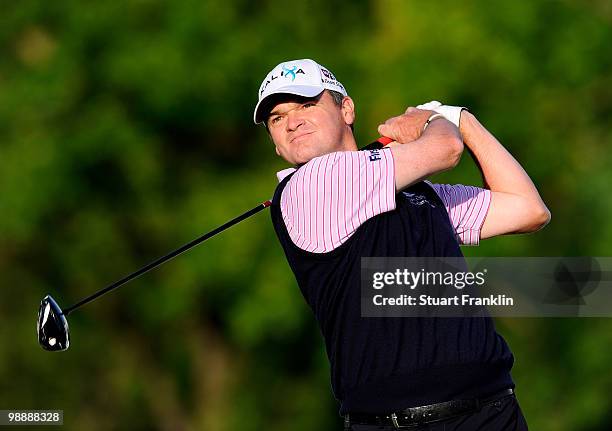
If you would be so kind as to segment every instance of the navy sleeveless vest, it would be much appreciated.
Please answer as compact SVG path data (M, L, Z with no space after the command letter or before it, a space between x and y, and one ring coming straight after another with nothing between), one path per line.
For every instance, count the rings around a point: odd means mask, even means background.
M300 249L292 242L282 218L280 203L281 193L292 175L288 175L277 187L271 204L271 215L275 231L302 293L317 319L324 339L331 370L331 381L334 394L341 404L340 413L381 413L456 399L483 397L514 385L510 375L514 358L504 339L496 332L491 317L441 318L361 318L360 273L360 257L411 256L444 256L463 257L444 205L434 190L424 182L420 182L396 194L396 209L371 218L361 225L345 243L328 253L313 253Z

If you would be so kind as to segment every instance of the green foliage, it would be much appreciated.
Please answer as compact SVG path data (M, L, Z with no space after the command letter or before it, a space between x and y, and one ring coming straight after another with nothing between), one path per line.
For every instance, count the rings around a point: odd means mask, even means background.
M409 107L433 99L468 106L520 161L535 181L553 216L550 226L535 235L495 238L465 252L471 255L572 256L609 254L612 237L610 186L612 98L612 8L604 1L467 2L355 1L248 2L244 0L87 2L3 2L0 17L0 269L0 404L1 408L64 409L65 429L280 430L340 429L323 346L311 314L300 295L266 214L259 215L70 317L74 347L62 354L47 354L35 343L34 318L39 300L49 292L65 307L147 262L270 197L275 185L275 171L283 167L264 130L252 125L252 113L261 79L279 60L311 57L332 69L357 104L356 134L361 145L373 141L377 124ZM503 319L497 325L514 350L519 400L533 430L598 430L611 428L610 321L603 319ZM467 154L458 168L435 179L441 182L479 184L479 174Z

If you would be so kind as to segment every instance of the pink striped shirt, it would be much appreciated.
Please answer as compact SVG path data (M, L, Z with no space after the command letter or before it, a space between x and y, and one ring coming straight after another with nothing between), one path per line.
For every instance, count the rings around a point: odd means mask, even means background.
M376 152L362 151L334 152L312 159L297 170L290 168L276 173L279 181L295 171L281 195L281 212L290 237L298 247L309 252L322 253L331 251L343 244L367 219L396 208L395 174L393 158L390 149L383 149ZM443 201L460 244L469 245L479 245L480 231L490 204L490 191L473 186L433 184L428 182Z
M462 245L479 245L480 233L491 203L491 194L490 190L473 186L441 184L435 184L425 181L432 186L442 201L448 213L458 241Z

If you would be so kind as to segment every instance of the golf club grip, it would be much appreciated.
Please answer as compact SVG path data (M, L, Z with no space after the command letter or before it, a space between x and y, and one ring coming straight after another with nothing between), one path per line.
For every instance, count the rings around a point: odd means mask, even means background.
M368 145L360 149L361 151L366 150L371 150L385 148L383 147L394 141L390 138L384 136L379 138L375 141Z

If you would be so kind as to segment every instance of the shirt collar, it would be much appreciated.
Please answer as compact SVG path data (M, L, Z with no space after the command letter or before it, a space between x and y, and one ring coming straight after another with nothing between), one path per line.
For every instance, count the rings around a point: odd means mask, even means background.
M279 183L285 178L289 175L296 171L296 169L294 168L286 168L276 173Z

